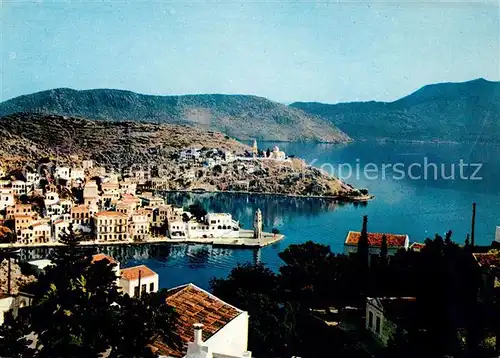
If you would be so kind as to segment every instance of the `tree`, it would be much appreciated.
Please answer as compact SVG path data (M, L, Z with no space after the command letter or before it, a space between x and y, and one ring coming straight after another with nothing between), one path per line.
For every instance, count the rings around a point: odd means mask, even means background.
M195 202L195 203L189 206L189 212L199 221L200 221L207 215L207 211L204 208L200 202Z
M367 222L368 220L366 214L363 218L362 230L358 242L357 251L357 255L359 260L360 268L364 268L368 265L369 259L369 247L367 227Z
M382 236L381 249L380 255L382 264L384 265L387 263L388 255L388 251L387 238L385 234Z
M175 336L171 331L175 315L172 309L165 304L165 296L152 294L137 300L120 294L116 285L116 275L113 264L106 259L91 263L91 252L78 246L80 237L70 226L68 231L62 234L60 241L66 245L57 249L53 259L54 265L48 266L45 271L33 285L27 288L34 296L33 305L27 308L30 317L25 325L26 331L36 333L36 358L63 357L96 357L107 351L111 357L148 357L152 356L147 345L154 339L160 336L164 339L175 341Z
M246 264L233 269L226 279L212 279L210 285L214 295L229 303L248 312L251 317L249 331L249 346L255 356L264 357L291 356L292 346L300 339L296 335L296 308L294 304L287 302L283 302L280 298L277 277L271 270L262 265L254 265Z
M8 357L17 358L30 357L34 356L34 350L28 347L33 342L26 337L30 333L25 324L20 320L15 320L10 312L6 312L4 318L4 323L0 327L0 357Z

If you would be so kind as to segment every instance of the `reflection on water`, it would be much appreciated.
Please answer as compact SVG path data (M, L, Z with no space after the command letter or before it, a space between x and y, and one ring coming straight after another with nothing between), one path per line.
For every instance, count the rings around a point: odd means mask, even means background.
M275 196L236 194L210 194L170 193L165 196L169 203L185 207L199 200L208 212L229 212L247 228L251 228L254 212L258 208L262 209L265 230L279 229L285 236L284 241L259 250L233 249L200 245L171 245L165 244L114 246L101 247L97 249L116 258L124 266L145 264L160 274L160 287L170 287L191 282L207 289L211 277L224 277L238 264L249 262L263 262L275 271L281 264L278 254L289 245L311 240L328 245L336 252L342 252L344 241L348 230L361 230L361 215L369 215L368 230L408 234L411 241L420 241L451 229L455 240L462 243L470 229L471 203L477 201L476 241L480 244L489 244L494 238L495 225L500 225L500 147L477 145L376 143L360 142L345 146L304 143L278 143L288 153L303 157L309 162L315 159L318 166L324 163L349 163L354 166L359 157L362 163L372 162L376 164L402 162L408 165L416 161L421 163L425 156L432 162L456 163L460 160L483 163L482 181L390 180L375 180L355 179L348 181L356 186L368 188L377 197L366 206L349 204L344 205L324 200ZM39 248L22 251L22 256L27 259L45 258L53 249ZM262 147L272 147L274 143L262 143Z
M238 220L242 223L244 228L251 229L254 215L257 208L262 209L264 229L269 231L273 228L278 228L298 217L312 217L328 211L334 211L347 204L330 200L324 200L312 198L302 198L268 195L255 195L235 193L200 193L173 192L164 194L168 204L172 204L186 208L196 202L201 203L208 212L227 212L231 213L234 219Z

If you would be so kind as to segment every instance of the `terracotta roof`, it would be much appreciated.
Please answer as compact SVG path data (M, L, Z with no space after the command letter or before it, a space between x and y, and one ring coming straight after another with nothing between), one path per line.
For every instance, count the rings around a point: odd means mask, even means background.
M410 249L414 249L413 250L418 252L423 249L426 245L422 243L415 242L410 245Z
M78 212L87 211L89 210L88 206L81 204L82 205L75 206L71 208L71 211L74 212Z
M183 357L186 351L188 342L192 342L194 338L194 333L193 324L198 323L203 323L203 341L207 340L223 327L236 317L242 313L242 311L226 303L215 296L200 288L192 284L188 284L170 290L166 302L170 306L174 307L178 315L175 332L184 344L183 348L170 347L160 342L155 342L154 349L158 354L169 355L175 357Z
M131 281L131 280L135 280L139 278L139 272L141 273L141 277L148 277L156 275L156 273L145 265L138 265L140 266L136 266L122 269L120 272L121 278Z
M99 217L104 216L108 216L123 217L127 217L127 215L126 214L115 211L103 211L98 213L95 215Z
M404 247L406 239L407 239L407 235L398 234L382 233L368 233L368 240L369 246L380 247L382 243L382 237L385 235L387 239L387 245L389 248L394 247ZM350 231L347 236L345 241L345 245L357 245L360 237L362 233L358 232Z
M475 259L480 267L490 267L494 266L500 268L500 255L499 255L492 253L473 253L473 255Z
M15 216L14 214L14 219L21 218L33 218L33 215L21 214L16 214Z
M100 253L92 256L91 264L105 259L109 261L110 263L114 264L118 264L118 261L117 261L110 256Z

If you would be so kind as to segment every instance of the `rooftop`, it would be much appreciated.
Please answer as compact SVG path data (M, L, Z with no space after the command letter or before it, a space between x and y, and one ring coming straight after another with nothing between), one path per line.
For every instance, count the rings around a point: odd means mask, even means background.
M410 245L410 249L411 249L418 252L423 249L426 245L422 243L415 242Z
M105 259L109 261L110 263L114 264L118 264L118 261L117 261L110 256L100 253L92 256L91 264Z
M136 266L122 269L120 272L121 278L122 278L129 281L138 279L140 273L141 277L150 277L156 275L156 273L145 265L138 265L140 266Z
M406 241L409 236L401 234L379 233L368 233L368 240L369 246L377 247L381 247L382 241L382 237L385 235L387 239L387 245L389 248L400 247L404 247ZM354 246L358 244L361 234L360 232L349 231L345 241L345 245L350 245Z
M488 268L491 267L496 267L500 268L500 254L491 252L487 252L489 253L473 253L473 255L479 266Z
M176 333L184 344L184 348L174 347L170 347L160 342L155 343L154 347L159 350L156 353L174 357L183 357L187 348L187 343L193 341L193 324L198 323L203 323L203 341L205 341L243 312L204 290L192 284L188 284L169 290L166 303L175 308L178 315L176 327Z
M102 211L96 214L97 217L121 217L125 218L128 216L125 214L120 212L114 211Z

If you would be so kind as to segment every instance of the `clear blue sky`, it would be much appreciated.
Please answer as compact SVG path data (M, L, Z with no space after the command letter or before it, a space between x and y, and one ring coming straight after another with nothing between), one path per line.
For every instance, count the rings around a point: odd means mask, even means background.
M278 1L266 2L212 1L184 2L94 1L90 3L40 0L30 2L3 0L1 16L2 39L1 100L37 91L59 87L69 87L77 89L116 88L151 94L220 93L255 94L282 102L307 101L337 102L360 100L394 100L409 93L426 84L449 81L457 82L482 77L492 80L500 80L500 15L498 2L480 3L422 1L406 2L372 2Z

